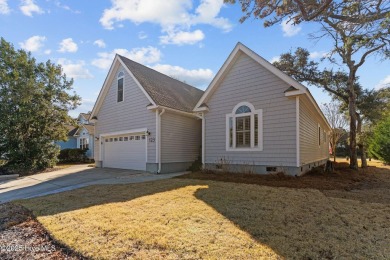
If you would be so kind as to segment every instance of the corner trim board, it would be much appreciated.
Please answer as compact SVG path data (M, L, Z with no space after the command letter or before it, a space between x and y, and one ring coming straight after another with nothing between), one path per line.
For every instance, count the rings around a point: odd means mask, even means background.
M297 162L297 167L300 167L300 103L299 96L296 96L296 153L297 159L296 164Z

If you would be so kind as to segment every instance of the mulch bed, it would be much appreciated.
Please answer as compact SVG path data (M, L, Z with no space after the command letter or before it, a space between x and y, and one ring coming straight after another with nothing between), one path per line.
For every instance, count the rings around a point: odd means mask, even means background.
M53 240L39 222L35 219L30 211L21 206L10 203L0 204L0 259L8 260L19 259L86 259Z
M198 179L240 183L253 184L275 187L283 187L301 189L317 189L322 191L327 190L350 190L357 189L362 185L368 186L377 183L378 177L372 173L379 169L375 167L369 167L363 171L361 169L357 172L348 168L348 164L344 163L335 163L335 171L332 173L325 173L322 166L315 168L304 175L299 177L285 175L282 173L262 175L258 174L225 173L221 172L196 172L176 177L177 178ZM386 169L381 169L385 171L390 171Z

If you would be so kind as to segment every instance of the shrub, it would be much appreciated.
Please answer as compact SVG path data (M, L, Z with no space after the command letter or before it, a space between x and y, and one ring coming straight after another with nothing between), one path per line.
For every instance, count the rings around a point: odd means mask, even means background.
M83 149L75 148L73 149L65 149L61 150L59 155L58 158L60 162L85 162L87 159L86 155L87 149Z
M57 157L59 153L59 149L58 146L52 143L41 143L38 145L31 145L28 150L24 150L25 154L19 157L15 157L9 156L10 157L2 167L2 168L10 173L17 173L23 175L34 173L45 169L54 167L58 161ZM14 151L14 153L20 153L20 151Z
M375 127L372 139L372 141L369 148L371 153L376 157L381 160L388 164L390 164L390 116L389 116L384 120L382 121Z

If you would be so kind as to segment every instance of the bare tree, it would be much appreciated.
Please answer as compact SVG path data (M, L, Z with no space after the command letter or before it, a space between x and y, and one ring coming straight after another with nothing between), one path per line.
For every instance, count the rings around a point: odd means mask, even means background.
M333 152L334 162L336 162L336 151L337 145L339 141L343 136L347 134L345 130L348 124L348 121L345 115L341 112L340 107L341 107L341 103L337 101L332 101L332 102L324 104L323 104L322 108L323 112L327 119L332 129L330 138L330 142L332 147Z

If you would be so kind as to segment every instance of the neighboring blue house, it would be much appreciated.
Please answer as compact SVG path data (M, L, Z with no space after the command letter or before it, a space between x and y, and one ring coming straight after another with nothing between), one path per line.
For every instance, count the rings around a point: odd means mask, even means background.
M84 149L88 149L86 155L88 158L93 159L94 151L94 124L89 123L90 113L80 113L77 119L77 126L67 125L68 131L68 140L64 142L65 141L58 141L56 142L60 147L61 150L66 149L79 148Z

